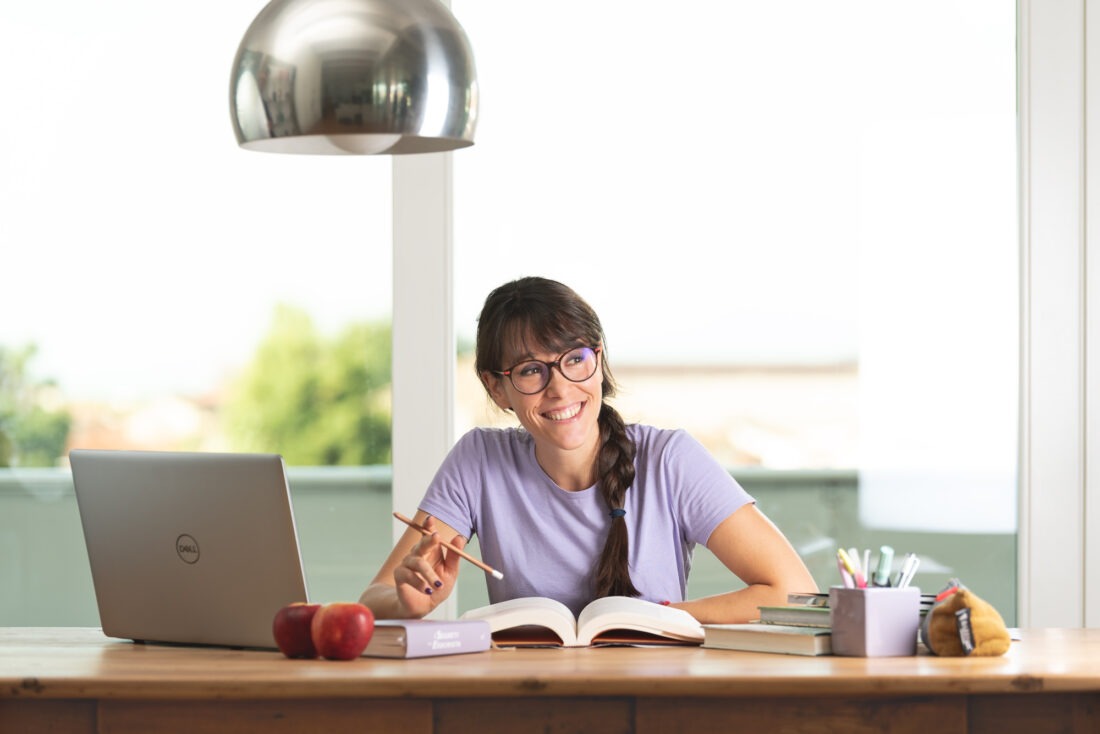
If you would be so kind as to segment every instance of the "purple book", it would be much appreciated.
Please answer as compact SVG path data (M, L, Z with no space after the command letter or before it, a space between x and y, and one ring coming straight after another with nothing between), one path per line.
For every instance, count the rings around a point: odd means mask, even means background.
M403 620L376 620L373 634L362 656L366 657L411 658L459 654L484 651L490 648L492 641L489 623L481 620L449 620L407 619Z

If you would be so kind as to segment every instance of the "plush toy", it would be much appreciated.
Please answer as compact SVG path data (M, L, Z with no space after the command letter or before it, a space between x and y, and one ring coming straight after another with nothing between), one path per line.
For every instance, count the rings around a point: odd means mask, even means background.
M939 656L1002 656L1010 647L1010 637L1002 617L991 605L953 579L949 585L936 597L936 601L923 620L920 633L921 640L932 653Z

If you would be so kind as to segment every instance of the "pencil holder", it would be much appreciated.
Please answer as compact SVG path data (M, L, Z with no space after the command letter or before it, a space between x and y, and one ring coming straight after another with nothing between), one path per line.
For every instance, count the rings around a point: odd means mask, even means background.
M917 587L894 588L854 588L832 587L830 591L830 614L832 651L835 655L866 657L909 656L916 654L920 616L920 591Z

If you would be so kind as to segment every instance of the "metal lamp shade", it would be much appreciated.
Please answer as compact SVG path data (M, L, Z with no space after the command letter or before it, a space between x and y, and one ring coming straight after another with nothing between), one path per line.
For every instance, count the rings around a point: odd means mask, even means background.
M477 114L477 82L472 53L466 35L447 7L437 0L272 0L259 14L244 35L234 61L230 91L231 116L237 140L246 149L269 152L311 154L400 154L437 152L472 146Z

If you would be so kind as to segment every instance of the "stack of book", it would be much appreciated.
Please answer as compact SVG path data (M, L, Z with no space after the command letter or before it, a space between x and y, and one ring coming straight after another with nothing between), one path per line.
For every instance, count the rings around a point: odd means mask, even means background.
M759 607L760 617L758 621L741 624L704 624L705 639L702 647L815 656L831 654L831 625L828 593L790 593L787 605ZM935 602L935 594L922 594L920 602L920 614L925 615Z
M704 625L705 637L703 647L761 652L816 656L831 654L831 639L830 616L827 593L789 594L787 606L759 606L760 617L758 621L741 624L714 624Z
M764 606L758 607L760 614L760 623L821 628L830 628L830 622L829 595L820 593L788 594L788 604L781 606Z

